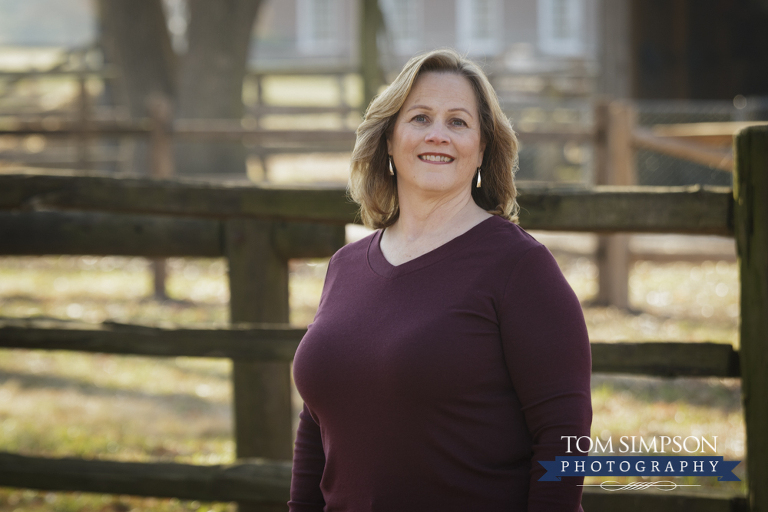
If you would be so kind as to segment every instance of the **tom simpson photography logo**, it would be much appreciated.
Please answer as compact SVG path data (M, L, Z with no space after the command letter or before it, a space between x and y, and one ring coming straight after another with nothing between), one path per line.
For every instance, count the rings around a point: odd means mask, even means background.
M592 456L557 456L555 461L539 461L547 471L539 481L559 481L564 476L583 476L609 477L626 476L663 477L667 478L693 476L717 477L719 481L740 481L732 472L741 461L727 461L721 456L707 455L717 452L717 436L708 437L656 436L648 438L640 436L622 436L615 445L612 438L562 436L567 446L566 453L600 453L608 455ZM694 486L678 484L671 480L622 483L615 481L605 481L600 484L583 486L596 486L608 491L657 489L667 491L680 487Z

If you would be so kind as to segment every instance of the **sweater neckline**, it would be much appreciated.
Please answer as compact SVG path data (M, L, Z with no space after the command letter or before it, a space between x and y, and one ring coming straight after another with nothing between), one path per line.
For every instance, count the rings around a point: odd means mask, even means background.
M499 220L504 220L497 215L493 215L436 248L399 265L393 265L386 258L380 248L380 242L384 229L378 229L370 239L367 251L368 265L373 272L383 277L392 279L418 270L433 264L461 249L470 245L485 235L495 224Z

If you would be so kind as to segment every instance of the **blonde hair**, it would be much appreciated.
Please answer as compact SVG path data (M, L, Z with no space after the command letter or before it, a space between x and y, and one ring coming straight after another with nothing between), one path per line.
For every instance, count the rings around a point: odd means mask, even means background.
M482 188L472 187L471 192L475 203L490 213L503 217L517 224L519 207L516 200L517 192L514 180L518 159L518 142L510 123L501 109L497 96L485 74L478 65L451 49L441 49L412 57L395 80L371 102L357 131L357 138L352 157L348 194L360 207L361 220L367 227L375 229L391 226L399 217L399 207L396 184L397 177L389 174L387 136L391 135L398 114L416 80L424 72L445 72L458 74L468 79L476 96L481 128L481 142L486 144L482 164Z

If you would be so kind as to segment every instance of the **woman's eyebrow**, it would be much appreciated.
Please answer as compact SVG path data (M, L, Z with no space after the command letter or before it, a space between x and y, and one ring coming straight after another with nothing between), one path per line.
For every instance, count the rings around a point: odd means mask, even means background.
M410 107L407 111L410 111L415 109L419 109L431 111L432 109L429 107L425 105L421 105L417 104Z
M462 107L459 107L455 108L449 109L449 112L459 111L463 111L464 112L472 118L473 118L472 114L466 109Z
M410 107L410 108L406 110L409 111L416 109L420 109L428 111L432 111L433 109L432 108L425 105L418 105L418 104ZM458 111L462 111L466 113L472 118L473 118L472 114L466 109L462 107L458 107L447 110L450 112Z

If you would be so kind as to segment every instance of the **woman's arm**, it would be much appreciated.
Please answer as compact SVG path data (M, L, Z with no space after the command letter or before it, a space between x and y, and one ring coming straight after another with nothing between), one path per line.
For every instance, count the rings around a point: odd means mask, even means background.
M325 465L325 457L320 428L305 402L299 417L299 423L294 448L289 507L289 512L322 512L326 504L320 487ZM335 268L333 264L337 254L333 254L329 261L316 317L327 300L330 288L329 282L333 280Z
M325 459L319 427L312 417L306 405L304 405L300 418L294 450L290 492L289 511L294 512L322 512L325 504L320 485L325 464Z
M583 479L569 477L557 482L538 482L545 471L538 461L552 461L559 455L586 455L579 452L566 453L567 446L562 436L589 436L592 417L590 385L591 369L591 353L587 331L579 301L562 274L554 258L545 246L540 245L531 249L518 261L507 282L499 313L501 333L506 361L515 391L521 403L533 444L528 504L528 511L579 511Z

